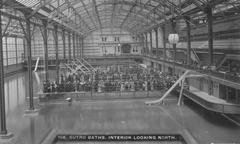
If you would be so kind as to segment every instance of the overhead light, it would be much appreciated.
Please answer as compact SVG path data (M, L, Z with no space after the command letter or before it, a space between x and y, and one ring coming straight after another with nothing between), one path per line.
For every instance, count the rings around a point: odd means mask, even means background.
M169 34L168 39L169 43L172 44L177 44L179 40L179 35L176 33L172 34Z

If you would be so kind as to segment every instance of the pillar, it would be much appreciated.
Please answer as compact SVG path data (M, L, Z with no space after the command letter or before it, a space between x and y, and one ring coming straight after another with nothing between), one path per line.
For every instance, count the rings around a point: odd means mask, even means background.
M236 100L237 104L240 104L240 96L239 98L240 94L239 96L239 91L240 90L236 89Z
M138 50L141 50L140 54L143 54L144 53L143 49L144 45L142 35L141 33L139 36L139 45L140 49Z
M84 47L84 40L82 36L81 41L82 45L81 52L81 57L82 59L84 55L83 51Z
M25 15L26 19L26 34L25 38L26 36L27 46L27 58L28 74L29 92L28 90L29 98L29 110L32 111L36 108L34 108L33 99L33 83L32 68L32 59L31 44L31 34L30 19L27 15Z
M71 56L71 34L72 33L68 32L68 40L69 54L69 59L70 61L72 57Z
M6 121L5 104L5 100L4 83L4 72L3 55L3 50L2 37L3 39L2 32L2 11L0 11L0 32L1 30L0 37L0 121L1 119L0 124L0 136L2 135L6 135L7 133L6 125ZM0 7L2 10L2 0L0 0Z
M213 81L210 79L208 79L208 93L209 95L213 95Z
M44 44L45 58L45 78L47 82L49 80L48 65L48 42L47 27L47 21L46 20L42 20L43 26L43 40Z
M65 35L65 29L62 29L62 33L63 47L63 56L65 62L66 60L66 48Z
M146 54L147 56L149 52L148 45L148 38L147 33L145 33L146 41L145 40L146 48Z
M207 6L205 10L205 11L207 15L208 23L208 38L209 54L209 65L212 66L213 64L213 23L212 10L211 6ZM209 90L213 90L211 89L213 89L213 85L212 82L209 82L208 85ZM209 93L209 95L211 95L211 91Z
M229 87L225 85L226 93L226 101L230 100L229 99Z
M13 134L8 132L7 130L6 123L6 118L5 103L4 80L4 71L3 54L3 50L2 37L3 39L2 30L2 12L1 10L0 12L0 143L5 142L9 140L13 137ZM0 9L2 10L2 0L0 0Z
M155 34L156 48L156 56L159 57L159 51L158 38L158 28L155 28Z
M144 34L141 34L141 38L142 48L142 54L145 55L145 48L143 47L145 47Z
M205 10L205 11L207 15L208 23L208 38L209 54L209 64L212 66L214 64L213 61L213 19L212 12L212 8L211 6L207 6Z
M7 37L6 35L4 41L5 39L5 45L6 47L5 46L6 54L6 66L8 66L8 48Z
M149 32L150 36L150 55L153 55L153 51L152 42L152 30Z
M73 44L73 59L77 58L76 57L76 51L75 38L75 34L73 32L72 36L73 42L72 40Z
M166 72L166 37L165 24L162 28L163 40L163 57L164 61L163 66L163 72Z
M191 30L190 21L190 17L188 16L186 16L185 19L187 27L187 65L190 66L191 64Z
M80 60L82 57L82 53L81 55L82 51L82 46L81 37L79 37L79 54Z
M173 44L173 50L174 52L173 53L174 57L173 55L174 60L173 65L173 73L175 76L176 66L176 44ZM171 20L172 28L172 32L175 33L176 33L176 19L174 18L172 19Z
M17 38L19 37L15 37L15 50L16 60L16 64L18 64L18 51Z
M79 58L79 39L77 34L75 38L76 42L76 50L77 58Z
M56 59L56 67L57 77L56 81L59 82L59 57L58 42L58 26L56 25L54 25L54 37L55 45L55 49L56 57L55 55Z

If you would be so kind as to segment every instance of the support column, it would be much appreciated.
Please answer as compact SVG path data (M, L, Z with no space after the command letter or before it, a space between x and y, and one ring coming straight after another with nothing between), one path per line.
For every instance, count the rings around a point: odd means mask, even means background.
M76 52L75 39L75 34L73 32L72 36L73 42L73 59L77 58L76 57Z
M16 60L16 64L18 64L18 51L17 38L19 37L15 37L15 50Z
M213 64L213 21L212 12L212 8L211 6L207 6L205 10L206 14L207 14L208 24L208 38L209 54L209 65L212 66L213 66L214 62Z
M236 89L236 100L237 104L240 104L240 96L239 98L240 94L239 96L239 91L240 90Z
M163 57L164 61L163 66L163 72L166 72L166 57L167 59L166 54L166 37L165 24L162 28L163 36Z
M213 81L209 79L208 82L208 93L210 96L213 95Z
M58 42L58 26L56 25L54 25L54 37L55 45L55 49L56 57L55 55L56 59L56 66L57 78L56 80L59 84L59 57Z
M141 38L142 46L142 55L145 55L145 47L144 34L141 34Z
M2 37L3 39L2 32L2 25L0 25L0 33L1 31L0 38L0 143L6 143L11 142L11 138L13 137L13 134L8 132L6 126L6 117L5 104L5 100L4 83L4 69L3 58L3 54ZM2 13L0 10L0 24L2 24L2 18L1 20ZM0 0L0 9L2 9L2 0Z
M83 38L79 37L79 50L80 60L82 57L82 40L81 39Z
M72 33L68 32L68 41L69 55L69 60L71 60L72 59L71 54L71 34Z
M81 58L83 58L84 54L83 52L84 46L84 40L85 39L81 38L82 44L81 54Z
M78 36L77 34L75 38L76 42L76 50L77 58L79 58L79 41Z
M65 29L62 29L62 33L63 47L63 56L65 62L66 60L66 48L65 35Z
M42 20L43 26L43 36L42 34L43 38L44 45L45 57L45 78L47 82L49 80L48 65L48 43L46 42L48 42L47 27L47 21L46 20Z
M155 29L155 34L156 48L156 56L159 57L159 51L158 38L158 28Z
M28 71L28 75L29 89L28 93L29 95L29 109L30 111L34 111L35 107L34 109L33 96L33 83L32 68L32 59L31 44L31 35L30 22L30 18L26 18L29 16L25 15L26 19L26 33L27 49L27 57Z
M229 97L229 90L228 86L225 85L226 93L226 100L228 103Z
M185 20L187 27L187 65L190 66L191 64L191 29L190 22L190 18L191 17L187 16L186 15Z
M80 51L79 55L80 53L80 58L82 58L82 37L79 37L79 46L80 44L79 53Z
M206 14L207 14L208 24L208 38L209 54L209 65L212 66L214 65L213 60L213 23L212 10L211 6L207 6L205 10ZM209 91L209 95L213 94L212 93L213 85L211 81L209 81L208 86Z
M144 34L141 34L141 38L142 46L142 55L145 55L145 47Z
M153 51L152 42L152 30L149 32L150 36L150 55L153 55Z
M8 48L7 37L6 35L4 41L5 39L5 47L6 45L5 49L6 51L5 50L6 55L6 59L5 57L6 61L6 66L8 66Z
M173 56L174 54L173 58L174 56L173 69L173 75L175 75L176 67L176 44L173 44L173 51L174 49ZM174 17L171 21L172 23L172 29L173 33L176 33L176 21Z
M146 41L145 40L146 48L146 55L150 54L149 53L148 44L148 38L147 33L145 33Z
M6 119L5 104L5 100L4 83L4 72L3 55L3 50L2 37L3 39L2 32L2 11L0 11L0 33L1 31L0 36L0 139L4 136L8 134L6 127ZM2 0L0 0L0 7L2 10Z

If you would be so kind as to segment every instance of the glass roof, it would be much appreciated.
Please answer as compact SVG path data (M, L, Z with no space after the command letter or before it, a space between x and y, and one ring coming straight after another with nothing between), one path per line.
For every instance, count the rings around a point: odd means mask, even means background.
M202 20L206 18L206 14L203 12L205 7L209 5L214 8L213 12L215 16L219 17L224 16L231 14L238 14L240 4L239 0L16 0L16 2L20 3L33 10L31 15L35 15L37 13L44 15L50 19L61 23L85 35L92 31L104 28L111 28L111 27L124 29L133 33L140 33L173 17L182 18L184 14L190 15L193 24L196 21Z

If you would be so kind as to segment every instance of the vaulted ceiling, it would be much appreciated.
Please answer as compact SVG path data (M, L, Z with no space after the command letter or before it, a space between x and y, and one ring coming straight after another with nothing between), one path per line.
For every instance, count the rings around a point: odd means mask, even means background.
M226 10L234 9L234 12L239 11L239 0L15 0L16 2L21 4L32 10L28 17L34 16L38 13L45 16L50 20L56 21L64 24L79 32L84 35L96 30L106 28L121 28L131 32L132 33L139 33L144 31L152 27L160 24L173 17L181 17L185 15L192 15L191 18L194 24L194 19L204 19L205 15L203 12L206 6L210 6L214 8L214 13L224 15ZM6 2L9 0L5 0Z

